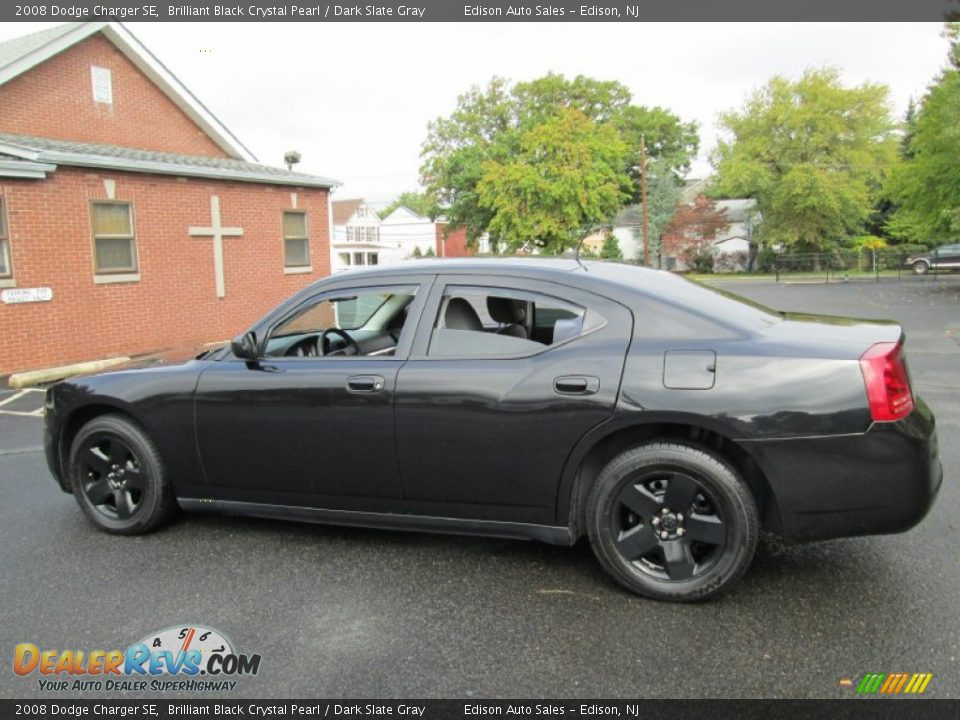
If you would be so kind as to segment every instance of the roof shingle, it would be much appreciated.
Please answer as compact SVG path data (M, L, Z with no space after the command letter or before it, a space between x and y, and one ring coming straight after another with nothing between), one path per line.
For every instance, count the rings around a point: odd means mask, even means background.
M41 162L88 167L102 167L127 171L207 177L240 181L333 188L340 183L333 179L293 172L281 168L228 158L187 155L65 140L33 137L0 132L2 152L9 154L19 149L35 156L31 158Z

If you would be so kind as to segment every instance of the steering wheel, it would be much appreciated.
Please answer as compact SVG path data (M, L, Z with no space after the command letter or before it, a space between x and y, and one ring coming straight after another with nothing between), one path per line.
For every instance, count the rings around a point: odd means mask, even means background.
M358 355L362 353L357 342L348 334L344 330L337 328L329 328L322 331L317 343L321 355L326 356L349 355ZM335 334L347 342L347 347L331 351L329 337Z
M317 340L308 338L307 340L301 341L295 344L286 354L298 357L314 357L318 355Z

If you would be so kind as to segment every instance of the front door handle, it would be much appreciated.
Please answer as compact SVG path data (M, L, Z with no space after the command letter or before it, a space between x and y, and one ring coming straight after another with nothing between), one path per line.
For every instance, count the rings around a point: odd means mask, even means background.
M592 376L586 376L573 375L558 377L554 380L554 389L556 393L567 395L589 395L598 392L600 385L599 379Z
M382 391L385 386L384 378L376 375L356 375L348 378L347 383L347 390L354 393L374 393Z

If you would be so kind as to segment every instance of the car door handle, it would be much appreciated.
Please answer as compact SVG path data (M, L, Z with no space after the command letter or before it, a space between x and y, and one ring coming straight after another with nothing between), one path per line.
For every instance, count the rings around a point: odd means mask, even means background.
M587 395L596 393L599 389L600 383L598 378L591 376L564 376L554 379L554 389L558 394L573 395Z
M382 391L385 386L384 377L373 375L356 375L348 378L347 383L347 387L348 391L356 393L374 393Z

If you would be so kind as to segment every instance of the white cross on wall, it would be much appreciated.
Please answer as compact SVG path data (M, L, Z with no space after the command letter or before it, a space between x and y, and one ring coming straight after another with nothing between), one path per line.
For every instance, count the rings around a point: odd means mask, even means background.
M211 196L211 212L212 224L208 227L198 227L192 226L188 228L189 235L196 237L212 237L214 248L214 263L216 282L216 291L219 298L225 297L225 282L223 258L223 237L235 237L243 235L243 229L239 227L222 227L221 222L219 196Z

